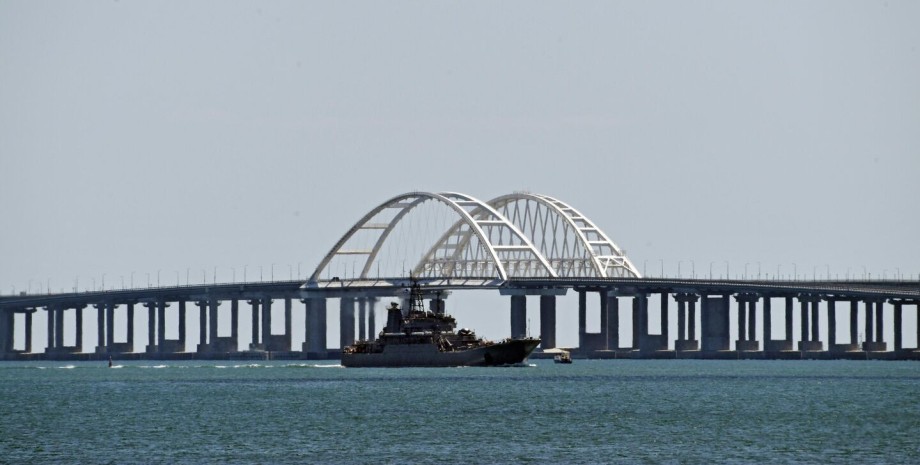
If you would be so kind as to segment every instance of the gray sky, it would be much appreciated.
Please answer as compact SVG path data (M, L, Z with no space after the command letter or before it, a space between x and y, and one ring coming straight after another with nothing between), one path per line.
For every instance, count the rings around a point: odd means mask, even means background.
M920 187L920 4L913 2L192 2L33 2L0 0L0 292L74 287L129 284L172 283L218 274L218 281L263 273L307 275L334 243L363 214L387 198L412 190L464 192L484 200L519 189L550 195L575 206L595 222L649 275L683 273L714 274L747 272L850 275L919 275ZM498 299L503 327L479 309L469 325L495 338L507 333L507 302ZM572 343L571 325L561 322L563 342Z

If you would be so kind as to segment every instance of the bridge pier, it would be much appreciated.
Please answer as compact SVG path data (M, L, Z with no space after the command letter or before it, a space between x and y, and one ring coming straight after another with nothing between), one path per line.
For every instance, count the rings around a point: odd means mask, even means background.
M239 351L239 299L233 298L231 301L231 334L230 339L233 352Z
M741 293L735 296L738 307L738 338L735 342L736 351L760 351L759 343L756 339L756 304L760 297L756 294Z
M202 354L209 352L209 344L207 331L208 325L207 304L209 303L205 300L197 300L194 304L198 307L199 319L199 342L196 348L196 352Z
M669 300L670 296L669 292L665 291L660 293L660 340L658 346L658 350L668 350L669 330Z
M730 298L729 294L718 296L713 296L705 295L701 296L701 343L703 352L711 352L726 351L730 350L729 319Z
M609 290L601 294L602 301L606 301L606 308L604 308L602 314L606 314L606 319L605 324L601 328L606 335L606 348L609 350L615 350L619 349L619 302L618 293L614 290Z
M134 319L135 315L134 302L129 302L126 307L127 317L126 346L126 352L135 352L134 337L135 327ZM82 315L80 318L82 319Z
M4 359L13 352L14 344L14 331L15 313L12 309L8 311L0 311L0 360Z
M355 341L355 298L351 297L340 297L340 348L344 348L347 346L352 345Z
M511 295L510 300L511 305L510 316L511 337L516 338L525 337L527 329L526 312L526 295Z
M260 330L260 323L261 319L260 312L260 302L258 298L254 298L248 302L251 307L251 341L249 345L249 350L257 350L262 349L260 338L261 335Z
M148 320L148 336L147 340L146 353L152 354L157 352L156 339L156 311L157 305L155 301L149 301L142 304L147 308Z
M540 295L540 327L541 349L556 348L556 296L552 295Z
M866 299L865 302L865 329L866 337L862 347L865 352L883 352L887 350L887 345L884 341L883 336L883 325L884 321L883 314L883 300L873 299Z
M106 303L101 303L92 305L96 309L97 315L97 344L95 349L95 353L100 354L104 354L108 352L106 336Z
M893 314L894 324L894 351L898 352L899 351L903 350L902 337L902 304L899 302L893 302L894 308Z
M272 350L271 345L272 315L272 299L269 297L263 297L261 304L261 342L263 350Z
M25 328L25 340L24 353L31 353L33 349L33 344L32 340L33 336L33 314L35 311L35 309L27 309L25 313L25 320L24 324ZM79 333L77 334L81 337L78 340L82 341L82 335Z
M305 305L305 341L302 348L304 355L309 359L327 359L327 342L326 334L327 304L325 298L314 298L306 298L302 301Z
M677 316L678 320L677 339L674 340L675 351L679 352L688 351L699 351L699 342L696 338L695 331L695 304L699 299L699 295L684 293L678 293L673 296L677 302L678 306Z
M376 339L377 332L376 331L376 327L375 310L376 306L377 298L373 297L368 297L364 299L367 301L367 321L368 329L367 340L372 341ZM444 311L443 307L441 310Z
M179 318L178 325L178 348L181 353L187 351L186 337L187 325L186 319L187 317L186 300L178 300L178 307Z
M799 299L801 307L801 340L799 344L799 350L805 352L820 351L824 350L823 344L820 340L819 331L819 312L818 307L821 297L814 295L800 295Z

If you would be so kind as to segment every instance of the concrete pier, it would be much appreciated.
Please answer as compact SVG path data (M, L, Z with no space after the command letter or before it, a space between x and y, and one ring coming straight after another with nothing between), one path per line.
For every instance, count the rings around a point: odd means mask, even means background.
M303 300L306 312L305 319L305 333L306 339L303 344L302 351L308 359L325 359L327 356L327 330L326 326L327 312L327 304L325 298L309 298Z
M557 346L556 339L556 297L551 295L540 295L540 324L541 348L545 349L550 348L554 348Z
M344 348L345 347L351 345L355 342L355 298L347 297L340 298L340 347Z
M699 296L694 294L680 293L673 295L678 305L677 315L678 321L677 337L674 341L675 351L679 352L688 351L695 351L699 350L699 342L696 338L695 329L695 304L699 300Z
M510 313L511 333L511 337L517 338L526 336L527 327L526 314L526 296L522 295L510 295L511 309Z

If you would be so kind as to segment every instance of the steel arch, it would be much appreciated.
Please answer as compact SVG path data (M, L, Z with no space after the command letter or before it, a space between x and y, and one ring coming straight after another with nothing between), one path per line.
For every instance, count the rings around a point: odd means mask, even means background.
M435 277L445 276L450 277L468 270L470 266L483 269L490 264L494 267L498 280L508 280L507 261L501 258L510 254L531 255L547 273L541 276L555 277L550 265L524 234L513 224L485 203L468 195L457 193L410 192L391 198L370 211L346 232L319 264L308 282L317 283L323 271L337 255L367 255L359 279L367 279L372 265L391 232L405 215L424 202L432 200L440 202L449 207L458 215L459 219L435 244L415 267L413 273L418 276ZM373 247L368 250L344 250L343 246L360 230L375 230L380 232ZM386 208L399 208L399 212L385 224L373 224L369 221ZM478 239L478 245L485 248L486 257L464 257L463 253L468 253L473 238ZM512 240L513 244L493 244L494 237ZM456 266L462 263L466 264L462 270ZM476 212L475 219L470 212ZM449 240L456 235L456 241Z
M619 247L599 228L583 214L564 202L546 195L519 192L497 197L487 202L527 234L561 277L641 277L640 273ZM575 240L568 243L571 236ZM561 235L562 243L557 242ZM525 204L522 210L521 203ZM545 212L540 206L545 207Z

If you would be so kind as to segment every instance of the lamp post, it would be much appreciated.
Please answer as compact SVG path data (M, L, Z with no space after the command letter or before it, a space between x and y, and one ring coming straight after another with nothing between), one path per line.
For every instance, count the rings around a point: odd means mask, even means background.
M105 289L105 284L104 280L105 276L105 273L103 273L101 277L101 287L104 292Z
M658 259L660 260L660 264L661 268L660 277L663 278L663 264L664 260L662 259Z
M711 261L710 263L709 272L709 277L711 281L713 274L713 266L714 262Z
M749 263L745 263L744 270L743 279L747 279L747 270Z
M725 261L726 269L726 279L730 279L729 272L729 262L727 261Z
M681 268L682 260L679 260L678 263L678 278L682 277L681 276Z
M271 274L270 272L271 281L274 281L274 269L275 263L272 263L271 266Z

